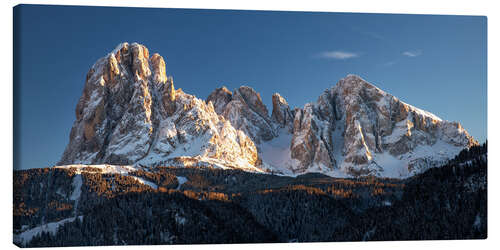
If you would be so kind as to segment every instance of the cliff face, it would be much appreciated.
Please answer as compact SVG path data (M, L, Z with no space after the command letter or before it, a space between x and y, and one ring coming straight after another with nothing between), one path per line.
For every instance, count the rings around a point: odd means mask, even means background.
M73 164L77 163L90 164L108 163L113 164L135 164L156 165L171 160L180 164L196 161L254 170L259 161L255 145L245 133L234 128L231 123L215 113L213 105L205 102L174 87L172 78L166 76L165 61L158 53L150 57L147 48L142 45L122 43L114 51L96 62L88 73L83 93L76 108L76 118L70 136L70 140L59 164Z
M306 171L311 167L326 171L340 169L345 173L353 175L375 174L394 177L407 176L425 169L431 165L438 164L455 155L462 149L478 143L463 129L459 123L444 121L432 114L414 107L383 91L354 75L348 75L333 87L323 93L315 103L306 104L304 108L297 110L295 115L292 145L291 149L292 157L300 160L299 169Z
M270 115L259 94L252 88L243 86L231 92L225 87L214 90L205 102L174 87L173 79L166 76L166 65L164 59L158 54L149 55L148 49L142 45L123 43L105 57L98 60L88 72L82 96L76 108L76 118L70 136L70 140L59 164L139 164L151 166L168 164L173 165L207 165L242 169L252 171L270 171L293 175L308 172L319 172L336 176L376 175L394 177L407 177L440 163L462 150L478 143L457 123L444 121L429 113L402 102L355 75L349 75L319 96L317 101L292 110L285 99L277 93L272 96L272 111Z

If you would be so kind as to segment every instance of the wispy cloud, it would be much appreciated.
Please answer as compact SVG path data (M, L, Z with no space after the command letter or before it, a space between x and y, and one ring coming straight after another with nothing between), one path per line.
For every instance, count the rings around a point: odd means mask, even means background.
M384 36L377 32L364 30L359 27L355 26L354 26L350 28L352 29L352 30L362 35L379 40L386 40Z
M388 67L393 65L396 64L396 61L389 61L384 63L383 62L382 66Z
M359 53L344 51L326 51L319 53L318 57L319 56L321 58L334 59L338 60L342 60L359 57L360 55Z
M367 31L361 31L361 34L380 40L385 40L385 38L381 35L379 33Z
M422 50L414 50L412 51L406 51L402 52L402 55L409 57L417 57L421 55L422 55L423 51L422 53Z

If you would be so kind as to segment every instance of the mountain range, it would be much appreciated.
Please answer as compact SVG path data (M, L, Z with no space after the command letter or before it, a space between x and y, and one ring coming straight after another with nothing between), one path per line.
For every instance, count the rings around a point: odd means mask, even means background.
M92 66L87 75L83 92L76 107L76 119L71 130L69 142L58 165L96 165L100 164L146 166L150 167L163 166L205 166L294 176L315 172L337 177L364 176L368 175L397 178L409 177L444 163L462 150L477 145L477 141L457 122L446 121L428 112L407 104L356 75L348 75L330 88L322 92L316 100L298 108L291 108L284 97L277 93L272 95L272 109L270 113L257 91L248 86L242 86L231 91L225 87L217 88L204 100L175 88L173 78L166 75L166 62L158 53L151 55L145 45L122 43L106 56L101 58Z
M443 120L432 114L405 103L355 75L348 75L320 94L316 101L293 109L279 93L272 94L272 111L268 110L259 93L247 85L231 91L224 87L217 88L204 100L174 87L173 78L167 76L165 60L158 54L150 55L145 45L122 43L117 48L94 64L88 73L82 95L76 107L76 117L67 146L58 166L13 171L13 243L20 247L100 246L125 245L361 241L481 239L487 238L487 142L480 146L459 123Z

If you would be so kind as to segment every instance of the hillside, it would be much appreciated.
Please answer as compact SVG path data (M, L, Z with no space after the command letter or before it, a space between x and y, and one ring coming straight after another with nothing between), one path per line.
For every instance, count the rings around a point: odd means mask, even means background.
M213 243L349 241L376 240L482 239L487 237L487 170L487 144L464 150L442 167L430 169L407 180L371 177L347 178L334 178L319 173L302 175L294 177L252 173L240 170L193 167L189 168L163 167L136 170L106 166L79 168L51 168L14 171L14 241L20 246L52 246Z

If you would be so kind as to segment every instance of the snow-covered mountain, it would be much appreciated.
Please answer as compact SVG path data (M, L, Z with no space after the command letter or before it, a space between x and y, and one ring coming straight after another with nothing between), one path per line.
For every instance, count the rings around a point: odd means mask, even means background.
M244 86L232 91L224 87L214 90L205 101L174 88L173 79L166 76L165 60L158 54L150 55L148 49L144 45L122 43L117 48L94 64L88 73L83 93L76 108L76 120L71 131L70 140L59 164L102 164L155 166L162 165L193 166L213 166L259 172L271 172L294 175L310 172L319 172L333 176L374 175L392 177L407 177L441 163L464 149L478 143L462 127L459 123L444 121L432 114L414 107L381 90L357 76L349 75L319 96L318 100L307 104L302 108L291 109L285 99L277 93L272 96L272 111L270 115L259 94L252 87Z

